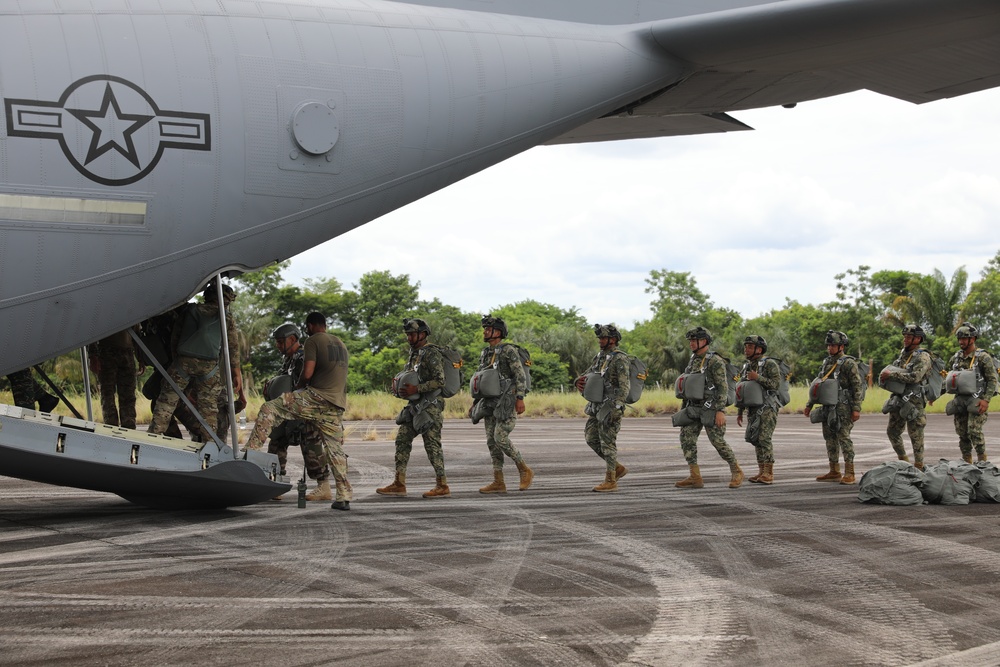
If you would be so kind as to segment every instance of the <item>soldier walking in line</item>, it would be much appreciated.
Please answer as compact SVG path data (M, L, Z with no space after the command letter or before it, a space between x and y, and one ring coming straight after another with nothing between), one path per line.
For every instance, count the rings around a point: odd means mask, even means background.
M497 373L499 390L497 395L475 399L469 414L475 424L482 418L485 425L488 446L493 465L494 481L480 490L482 494L507 493L503 472L504 455L515 461L520 476L519 490L529 489L534 473L526 464L518 449L512 444L509 435L516 425L516 417L525 411L524 397L527 387L525 374L516 347L501 342L508 334L507 326L501 318L486 315L482 318L483 338L488 345L481 354L478 372L493 370Z
M750 335L744 338L744 353L746 361L741 371L740 380L759 383L763 396L763 404L755 407L738 407L737 425L742 426L745 410L747 414L747 424L745 440L754 446L759 470L758 474L747 478L750 483L772 484L774 459L772 437L776 426L779 404L777 392L782 379L779 365L776 360L764 357L767 347L767 342L761 335Z
M605 325L595 324L594 330L599 341L600 349L587 372L576 379L575 386L589 400L585 412L589 416L584 430L586 444L606 462L606 473L604 481L591 490L597 492L611 492L617 490L617 483L629 470L617 461L617 436L620 430L626 399L629 389L629 363L626 355L618 353L617 347L622 336L614 324Z
M59 404L59 399L45 391L33 377L31 367L22 370L10 373L6 377L10 384L14 406L34 410L37 402L39 411L51 413Z
M680 438L682 450L689 469L689 476L674 485L680 488L703 488L704 484L698 463L697 440L703 427L709 440L724 461L729 464L731 472L730 488L738 488L745 477L734 453L725 440L726 425L725 410L728 391L727 364L724 358L709 349L712 337L709 331L699 325L685 334L691 350L691 357L684 374L705 374L705 397L696 401L685 397L681 407L693 418L692 422L681 427Z
M437 346L429 345L427 339L432 331L423 319L407 319L402 326L409 345L409 355L403 371L397 378L407 378L417 383L404 383L396 389L397 396L409 400L396 421L399 427L395 441L395 479L389 486L375 489L379 495L406 496L406 472L414 438L420 433L429 460L435 471L436 486L423 494L423 498L451 497L446 477L441 436L443 421L444 400L440 394L445 384L444 359Z
M822 430L826 445L830 468L829 472L817 477L815 481L828 481L849 484L855 483L854 454L853 442L850 436L854 424L860 417L862 394L862 379L857 360L844 352L849 341L848 336L843 331L827 331L825 339L828 355L824 360L819 376L821 380L833 379L837 387L836 404L822 406ZM809 418L815 404L811 395L802 413ZM840 473L839 462L841 451L844 459L844 474Z

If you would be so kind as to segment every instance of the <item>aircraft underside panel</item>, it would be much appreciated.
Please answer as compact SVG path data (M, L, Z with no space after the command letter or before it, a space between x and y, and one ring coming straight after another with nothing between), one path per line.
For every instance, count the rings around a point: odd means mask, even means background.
M249 451L248 460L233 460L231 449L220 450L214 443L200 444L7 406L0 404L0 475L71 487L113 493L138 504L162 508L219 508L254 504L287 492L292 486L279 480L277 456Z

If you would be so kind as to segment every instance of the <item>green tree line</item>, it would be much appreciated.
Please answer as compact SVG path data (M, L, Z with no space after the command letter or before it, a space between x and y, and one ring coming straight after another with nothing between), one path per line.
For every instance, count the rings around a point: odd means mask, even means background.
M786 300L785 306L749 319L733 310L716 306L691 273L662 269L651 271L644 284L650 297L651 317L623 331L622 349L643 359L649 367L649 384L671 385L690 357L684 332L697 325L706 326L715 336L714 348L735 360L742 358L742 339L749 334L763 335L769 342L768 355L783 358L793 369L793 382L804 383L816 375L825 352L824 339L827 330L842 330L850 336L850 353L868 360L877 369L893 361L901 346L900 327L905 323L919 323L929 335L926 346L946 359L958 349L953 332L962 321L974 322L982 333L979 346L1000 352L1000 255L999 251L972 281L964 266L949 277L936 269L927 274L904 270L873 271L864 264L835 275L836 300L818 305ZM272 343L271 332L285 321L301 326L310 311L325 313L331 332L342 338L351 352L348 392L365 393L386 390L405 361L406 343L401 330L404 318L420 317L428 321L436 343L461 350L469 375L483 346L480 322L482 313L468 313L438 300L419 300L419 284L408 275L372 270L348 288L333 277L308 280L301 286L287 283L282 274L290 264L285 261L233 279L239 296L231 308L241 335L240 355L250 388L258 387L279 370L281 360ZM576 307L567 308L528 300L494 307L491 313L507 321L511 340L531 351L534 391L559 391L587 368L598 347L592 328ZM65 386L78 388L83 380L78 355L65 355L46 363L46 370Z

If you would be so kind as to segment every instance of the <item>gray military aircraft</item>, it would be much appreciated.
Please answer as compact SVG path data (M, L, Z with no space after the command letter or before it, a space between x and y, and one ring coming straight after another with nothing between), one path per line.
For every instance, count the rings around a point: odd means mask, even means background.
M536 145L749 130L728 112L806 101L864 88L919 104L1000 85L1000 3L995 0L537 0L127 0L35 0L0 5L0 92L5 112L0 147L0 374L17 370L111 334L183 302L218 272L250 270L301 252ZM0 416L0 444L17 447L8 424L15 416Z

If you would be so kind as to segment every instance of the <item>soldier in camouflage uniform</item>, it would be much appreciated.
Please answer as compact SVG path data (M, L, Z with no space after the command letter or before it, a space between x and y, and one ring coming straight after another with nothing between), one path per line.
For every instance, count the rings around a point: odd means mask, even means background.
M27 409L34 410L37 402L39 410L43 412L51 412L59 405L59 399L45 391L34 378L30 368L21 370L6 375L11 387L12 399L15 406Z
M310 479L317 480L326 479L328 475L326 455L324 451L322 433L303 420L289 420L272 429L269 435L268 452L277 455L282 476L286 474L287 453L290 446L298 446L302 453L306 472ZM302 333L294 324L286 323L276 328L272 335L277 349L283 356L283 361L279 376L268 381L264 388L265 396L276 398L274 387L279 377L288 376L293 388L299 384L304 366L304 347L300 342Z
M725 412L728 391L727 364L723 358L708 348L712 340L710 332L700 325L685 333L692 353L684 374L705 373L706 396L704 400L693 401L685 398L681 408L696 421L681 427L680 438L682 450L690 471L688 477L674 484L680 488L700 488L704 487L697 456L697 441L703 426L711 443L731 468L731 479L728 488L738 488L745 477L734 453L725 440L726 425Z
M913 448L914 464L918 469L924 470L924 430L927 422L925 412L926 401L923 388L932 370L932 359L930 353L920 347L925 339L925 334L920 326L911 324L902 328L904 346L899 355L888 368L881 370L879 381L882 386L891 381L896 381L905 384L904 394L894 395L887 400L889 418L887 436L899 460L909 461L902 437L902 431L906 429Z
M103 419L105 424L132 429L136 428L136 379L137 373L135 348L127 329L88 345L89 364L91 371L97 374L100 391L100 400ZM145 369L145 365L140 361L140 375Z
M428 458L436 473L436 486L422 495L426 498L450 497L450 490L447 483L441 439L443 420L444 400L441 396L441 389L445 386L444 359L437 346L427 344L427 339L432 331L423 319L405 319L403 325L409 346L409 354L403 373L416 372L418 384L405 383L395 388L397 396L409 400L396 421L399 427L395 441L395 480L387 486L375 489L379 495L406 496L406 471L415 437L421 434Z
M272 429L289 420L299 419L307 422L320 432L327 461L331 467L336 485L336 498L331 507L338 510L349 510L353 492L348 476L347 455L343 452L344 434L342 421L347 405L346 388L349 358L348 350L340 339L326 332L326 318L322 313L314 312L307 316L306 327L309 338L305 341L303 370L295 391L285 393L262 406L256 418L254 428L246 444L246 449L259 449ZM324 476L314 490L306 496L306 500L329 500L333 497L328 478Z
M743 426L744 411L748 412L745 440L754 446L759 470L758 474L747 478L750 483L772 484L774 459L772 438L776 425L779 403L777 396L777 391L782 379L778 362L763 355L767 350L767 342L761 335L750 335L744 338L744 352L746 359L740 374L740 381L750 381L758 383L763 391L764 404L758 407L738 408L737 425Z
M222 337L218 324L219 316L215 282L208 284L203 294L205 303L186 305L172 331L171 349L175 352L168 372L176 384L183 390L193 390L195 406L213 433L216 429L220 393L225 390L221 372L231 372L233 379L233 390L238 393L242 387L242 376L239 362L237 333L231 314L225 309L225 317L229 348L232 352L230 369L220 369ZM165 433L180 398L168 382L163 382L154 408L149 433ZM225 307L235 299L235 291L227 285L223 288ZM213 440L212 435L203 431L199 423L199 435L203 443ZM193 349L192 341L199 341L198 350Z
M485 494L506 493L503 471L504 455L514 460L520 475L519 490L528 490L533 478L533 472L526 464L518 449L511 443L509 435L516 425L516 416L525 411L524 398L527 387L525 374L516 347L500 343L508 334L506 323L502 319L487 315L482 318L483 340L489 345L482 351L478 371L494 368L498 370L501 381L501 396L492 398L479 398L475 400L469 414L475 424L481 419L485 422L487 442L494 470L494 481L479 491Z
M828 331L825 338L828 355L824 361L818 378L825 380L832 376L839 383L838 401L835 406L820 406L823 412L822 429L828 455L830 469L828 473L818 476L815 481L829 481L851 484L855 483L854 456L853 442L850 436L854 424L860 417L863 381L856 359L844 353L849 340L845 333L838 331ZM802 413L808 418L815 404L810 397ZM840 452L842 452L845 464L844 473L841 477L839 465Z
M603 401L589 401L585 411L589 417L585 426L585 440L588 446L607 463L605 480L591 490L598 492L611 492L617 490L617 481L629 471L626 467L618 463L616 438L620 430L625 401L629 391L629 362L627 356L618 352L617 348L622 336L614 324L605 325L595 324L594 330L599 342L601 351L597 354L587 372L576 379L575 386L583 394L588 382L600 382Z
M987 351L977 348L978 329L970 323L963 323L956 331L960 349L951 359L950 367L956 371L972 369L977 370L977 392L971 397L957 397L953 402L957 409L953 416L956 433L959 437L959 445L963 460L968 463L972 462L972 450L975 449L978 461L983 462L988 461L983 430L988 417L990 399L998 392L998 378L996 364L992 357Z

